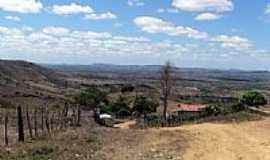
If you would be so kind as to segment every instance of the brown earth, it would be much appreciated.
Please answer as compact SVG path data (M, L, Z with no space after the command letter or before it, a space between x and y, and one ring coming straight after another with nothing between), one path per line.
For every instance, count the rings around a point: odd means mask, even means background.
M147 160L154 159L161 160L168 159L199 160L270 160L270 119L268 118L264 120L248 122L234 123L209 123L190 125L174 128L152 129L140 130L128 129L128 126L132 125L133 121L117 126L122 129L117 129L113 132L110 132L111 136L117 134L118 139L114 136L110 137L110 143L106 144L96 155L103 155L103 159L120 160Z

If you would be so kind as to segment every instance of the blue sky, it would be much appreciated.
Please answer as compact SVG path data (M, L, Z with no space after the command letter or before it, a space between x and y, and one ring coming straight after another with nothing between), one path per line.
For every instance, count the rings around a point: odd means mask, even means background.
M18 59L31 61L39 63L68 64L85 64L102 63L143 65L162 64L167 60L180 67L195 67L229 69L266 70L270 70L270 47L269 43L270 31L270 0L251 1L243 0L154 0L107 0L4 0L0 0L0 59Z

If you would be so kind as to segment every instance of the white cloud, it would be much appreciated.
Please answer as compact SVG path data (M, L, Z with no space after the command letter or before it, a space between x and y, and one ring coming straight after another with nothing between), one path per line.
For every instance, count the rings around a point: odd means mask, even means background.
M194 29L191 27L187 27L178 25L178 26L171 23L158 18L152 17L148 17L144 16L142 17L138 17L134 19L134 23L141 28L142 31L149 33L161 33L166 34L170 36L174 36L185 37L196 39L204 39L205 41L212 42L220 43L222 47L227 48L233 48L239 50L246 50L251 48L252 46L251 42L246 38L241 37L237 36L217 35L211 35L205 32Z
M95 14L95 13L85 15L84 18L84 19L91 20L98 20L113 19L117 19L117 16L114 14L110 12L106 12L108 13Z
M52 7L52 11L56 14L61 15L67 15L76 14L85 13L85 14L94 12L94 10L89 6L88 5L84 6L74 3L72 3L68 5L55 5Z
M163 9L165 8L161 8L156 11L159 13L166 13L164 12L171 13L179 13L179 10L175 8L171 8Z
M233 4L231 0L173 0L172 5L173 6L179 9L184 11L197 12L213 11L216 12L224 12L233 10Z
M208 37L208 34L204 32L199 31L190 27L178 26L175 25L171 23L164 21L163 20L158 18L152 17L142 16L144 17L138 17L134 19L134 23L138 26L141 27L142 31L144 31L150 33L163 33L167 34L171 36L185 36L191 38L200 39L204 39Z
M128 0L128 3L127 1L128 6L144 6L144 2L143 2L140 0Z
M21 21L21 18L16 16L15 16L6 16L5 19L13 21L18 21L16 22Z
M54 35L65 35L69 33L69 30L67 28L59 27L45 27L44 29L43 27L43 32L47 34Z
M221 42L221 46L227 48L234 48L240 50L247 50L251 48L252 46L251 42L246 38L241 37L237 36L230 36L224 35L221 35L217 36L213 38L212 37L212 41L219 42Z
M264 12L265 12L266 15L270 15L270 4L267 4L267 5Z
M0 9L6 11L14 12L25 13L39 13L43 7L42 3L38 0L1 0L0 3Z
M200 21L210 21L217 20L221 18L221 16L216 14L210 13L204 13L197 15L195 18L195 20Z
M220 67L231 67L230 64L235 64L234 68L246 66L250 68L258 66L258 60L263 61L266 67L270 58L268 51L251 49L245 50L238 50L235 44L242 45L248 42L248 40L240 37L234 36L230 37L225 35L215 36L211 36L206 43L193 43L176 42L167 40L157 42L145 37L118 36L105 32L79 31L61 27L46 27L40 30L30 29L9 28L0 26L0 58L32 60L31 61L46 63L74 63L87 64L91 63L142 64L162 64L168 58L174 62L189 67L211 67L215 68Z

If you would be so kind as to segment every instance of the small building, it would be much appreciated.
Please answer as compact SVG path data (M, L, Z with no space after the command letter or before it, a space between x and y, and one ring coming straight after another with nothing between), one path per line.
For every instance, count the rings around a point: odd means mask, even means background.
M187 120L193 120L200 117L202 114L203 109L204 109L208 107L207 105L199 104L178 104L176 108L173 110L172 111L173 115L175 115L176 114L178 118L182 121Z

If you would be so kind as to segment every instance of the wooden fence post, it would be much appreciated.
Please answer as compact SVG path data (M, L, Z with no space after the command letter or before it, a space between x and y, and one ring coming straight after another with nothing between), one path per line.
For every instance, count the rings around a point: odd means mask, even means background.
M81 110L80 105L77 105L77 126L80 126L81 116Z
M50 127L49 116L49 112L47 108L46 109L45 122L46 128L49 135L50 133Z
M42 106L41 111L41 127L43 133L44 130L44 108Z
M22 107L19 105L17 108L17 120L18 134L18 141L20 142L24 142L24 128L22 112Z
M37 109L35 106L34 117L34 127L35 137L38 137L38 128L37 115Z
M27 123L29 132L30 138L33 139L33 135L32 128L31 119L29 114L29 110L27 106L26 113Z
M8 137L8 115L7 111L6 111L4 119L4 141L6 146L8 146L9 142Z

